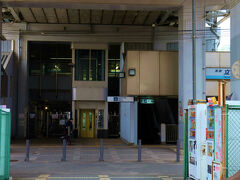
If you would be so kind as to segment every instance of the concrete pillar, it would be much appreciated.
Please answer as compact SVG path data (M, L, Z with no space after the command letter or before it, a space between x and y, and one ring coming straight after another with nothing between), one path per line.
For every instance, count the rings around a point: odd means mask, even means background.
M231 41L231 52L230 50L231 56L231 66L238 60L240 60L240 53L239 49L240 43L240 27L239 29L240 17L239 15L240 11L240 3L239 3L231 9L231 23L230 27ZM240 100L240 90L239 92L240 86L240 80L236 78L236 77L232 75L231 84L231 93L233 93L232 100ZM238 72L240 72L240 67L239 70Z
M193 98L193 73L192 42L192 0L185 0L182 7L179 10L179 135L180 145L182 148L184 137L184 111L188 106L188 100ZM204 70L205 64L205 39L204 34L205 24L204 15L205 13L203 1L197 1L196 7L196 23L197 25L196 30L197 30L196 47L196 99L205 99L205 68Z
M17 104L18 110L18 114L17 133L17 137L19 138L23 138L25 133L25 126L27 117L28 107L28 69L27 50L28 52L27 45L27 41L21 38L21 36L20 35L19 42L19 54L18 73L18 106Z

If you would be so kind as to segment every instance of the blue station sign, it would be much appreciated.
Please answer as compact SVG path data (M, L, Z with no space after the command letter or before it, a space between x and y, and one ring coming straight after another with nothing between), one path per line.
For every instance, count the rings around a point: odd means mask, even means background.
M229 68L206 68L206 79L231 79L231 69Z

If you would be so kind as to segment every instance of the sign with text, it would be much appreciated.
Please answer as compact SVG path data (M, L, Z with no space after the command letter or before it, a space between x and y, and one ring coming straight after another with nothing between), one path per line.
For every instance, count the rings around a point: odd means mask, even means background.
M229 68L206 68L206 79L231 79L231 69Z
M107 98L107 102L134 102L134 97L130 97L118 96L108 96Z

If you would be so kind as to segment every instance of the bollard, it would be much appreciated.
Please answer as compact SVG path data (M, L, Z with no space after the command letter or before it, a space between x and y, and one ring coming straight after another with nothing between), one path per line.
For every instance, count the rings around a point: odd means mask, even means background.
M104 157L104 152L103 139L100 139L100 156L99 161L104 161L103 155Z
M176 154L176 161L179 162L180 162L180 143L178 139L177 141Z
M66 161L66 138L64 138L63 141L63 146L62 153L62 157L61 161Z
M142 162L141 161L142 147L141 146L142 144L140 139L138 142L138 162Z
M30 148L30 141L28 138L26 141L26 156L24 161L27 162L29 162L29 158Z

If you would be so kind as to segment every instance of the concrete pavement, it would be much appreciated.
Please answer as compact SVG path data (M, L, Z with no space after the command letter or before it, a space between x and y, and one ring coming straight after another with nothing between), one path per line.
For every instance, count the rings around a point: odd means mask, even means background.
M130 179L134 180L141 179L159 179L163 180L178 179L182 179L183 171L183 166L182 162L178 163L176 161L176 155L171 146L143 146L142 157L142 162L137 162L137 147L132 145L127 145L118 140L104 140L104 162L99 162L99 150L98 139L89 143L85 142L82 144L75 141L74 145L67 147L67 162L61 162L62 151L61 144L56 143L54 144L43 143L38 144L36 143L31 146L30 157L30 162L24 162L25 154L25 148L24 144L17 143L13 143L11 149L11 176L15 179L23 180L26 179L42 180L53 179L64 179L68 180L73 179L90 179L111 180Z

